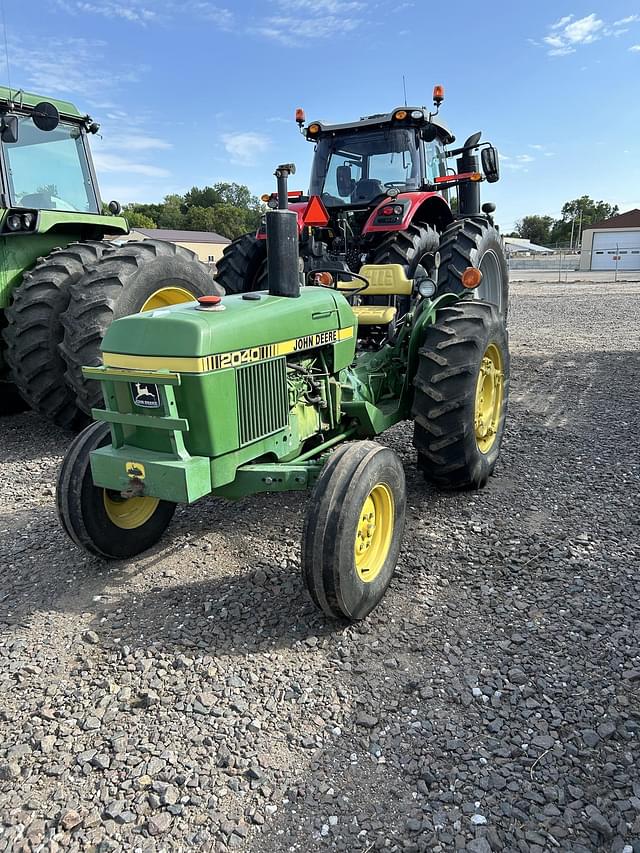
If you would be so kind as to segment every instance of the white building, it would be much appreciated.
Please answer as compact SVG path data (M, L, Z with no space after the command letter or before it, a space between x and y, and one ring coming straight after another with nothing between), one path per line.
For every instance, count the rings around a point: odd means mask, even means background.
M591 225L583 231L580 261L580 270L640 270L640 209L634 209Z

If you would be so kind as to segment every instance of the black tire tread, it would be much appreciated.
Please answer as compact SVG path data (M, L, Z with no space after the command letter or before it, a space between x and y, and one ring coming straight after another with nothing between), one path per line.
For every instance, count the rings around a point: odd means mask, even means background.
M257 238L254 232L237 237L229 246L224 249L223 254L217 265L216 281L229 294L240 293L260 289L262 285L266 286L266 241Z
M186 263L199 265L208 276L207 268L192 251L172 243L158 240L144 240L125 243L104 257L70 287L68 307L61 317L64 335L60 349L66 366L65 379L75 394L78 407L85 413L90 414L92 407L102 407L102 397L99 383L86 380L82 373L82 366L97 366L101 364L101 346L102 340L111 322L119 316L118 302L130 278L144 265L162 256L180 259ZM211 279L208 292L222 294L221 288Z
M509 360L506 333L494 306L476 301L464 301L457 305L440 309L433 324L428 327L423 344L419 351L419 364L414 380L414 398L412 412L414 423L414 445L418 452L418 466L428 480L441 487L449 489L482 488L493 471L497 458L508 400L509 382ZM500 328L504 336L503 355L505 362L504 411L495 448L484 459L478 450L475 456L469 452L469 447L475 447L473 417L478 366L487 344L487 337L491 328Z
M38 259L34 267L24 273L21 284L14 291L12 304L6 309L7 325L3 332L11 379L26 402L37 412L61 426L74 429L86 420L77 407L74 392L65 381L65 364L59 351L63 331L61 316L68 306L70 287L112 248L110 243L99 241L74 242L63 248L53 250L48 256Z
M497 229L486 217L478 216L455 220L442 233L439 247L440 259L436 295L450 292L459 295L469 295L469 291L462 285L462 275L468 266L479 266L478 246L487 235L493 237L498 245L502 248L502 239ZM508 273L505 273L506 280L503 289L504 306L503 319L506 324L508 307ZM504 267L506 272L506 261Z

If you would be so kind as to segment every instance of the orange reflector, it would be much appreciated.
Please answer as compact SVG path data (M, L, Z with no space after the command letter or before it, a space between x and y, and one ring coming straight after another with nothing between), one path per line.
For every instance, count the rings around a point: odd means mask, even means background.
M220 303L222 298L220 295L206 295L197 298L198 303L201 305L216 305Z
M461 280L464 287L468 289L474 289L479 286L482 280L482 274L480 270L474 267L467 267L463 273Z
M271 197L271 194L267 193L261 195L261 200L266 203L267 202L268 202Z
M308 131L310 134L314 134L318 133L320 129L320 125L316 123L313 124L312 124L308 127Z
M482 174L480 173L471 173L469 177L470 180L474 182L482 181Z
M406 118L407 116L407 111L405 110L399 110L394 114L394 118L397 120L402 120Z
M310 198L309 203L306 208L303 215L302 220L304 226L324 226L328 224L329 220L329 215L320 197L315 195Z
M444 98L444 87L441 85L435 85L433 91L433 100L436 105L438 105L443 102Z
M303 109L301 108L297 108L295 112L295 121L300 124L303 124L305 121L305 113Z
M333 284L333 276L327 271L315 273L314 277L315 283L321 285L325 286L329 286Z

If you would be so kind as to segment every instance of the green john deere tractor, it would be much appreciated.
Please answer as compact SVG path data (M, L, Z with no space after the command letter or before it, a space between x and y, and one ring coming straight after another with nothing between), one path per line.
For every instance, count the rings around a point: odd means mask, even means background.
M14 410L22 401L62 426L73 428L87 422L91 407L100 403L100 390L82 376L82 364L99 364L101 340L111 319L219 291L207 269L191 252L161 241L130 242L120 247L109 241L128 234L129 228L117 202L109 203L110 215L103 213L87 137L100 129L98 125L68 102L44 100L39 96L0 87L0 339L0 414Z
M127 559L155 545L167 527L178 502L191 503L208 495L234 499L263 492L312 489L302 541L302 571L313 602L329 615L350 620L363 619L383 597L396 567L404 527L406 499L404 470L396 452L371 440L399 421L413 420L417 463L427 479L449 489L484 487L498 460L504 427L509 384L509 355L505 322L494 305L472 298L484 273L474 264L445 274L462 286L436 292L443 277L437 251L414 269L411 278L402 264L368 264L355 273L340 266L316 266L307 274L300 271L298 215L288 208L287 180L294 166L278 166L277 207L266 212L267 289L228 295L202 297L192 303L119 319L110 326L103 343L103 366L84 368L86 377L101 382L105 409L93 409L94 422L73 441L61 468L57 490L58 514L69 537L79 546L106 559Z

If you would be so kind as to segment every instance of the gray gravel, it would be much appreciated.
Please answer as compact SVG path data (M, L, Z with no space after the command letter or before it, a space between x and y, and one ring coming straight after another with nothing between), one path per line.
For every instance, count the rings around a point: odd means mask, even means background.
M73 548L58 527L53 504L56 470L69 438L28 414L0 420L0 850L69 850L424 851L640 851L640 625L639 542L640 283L575 285L515 285L512 302L513 400L501 465L489 487L480 494L442 495L425 486L415 472L410 427L397 427L384 439L403 456L410 488L407 533L396 578L383 604L364 624L346 628L329 623L312 607L299 577L298 545L305 506L305 498L263 496L233 505L211 500L179 512L161 548L136 561L107 565Z

